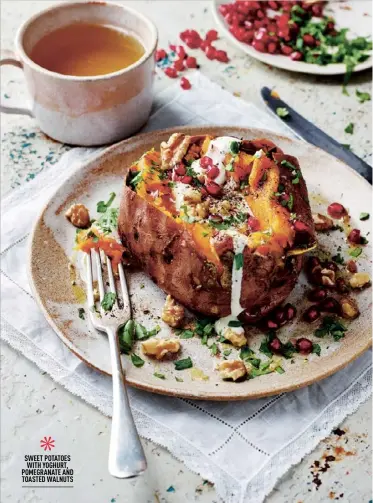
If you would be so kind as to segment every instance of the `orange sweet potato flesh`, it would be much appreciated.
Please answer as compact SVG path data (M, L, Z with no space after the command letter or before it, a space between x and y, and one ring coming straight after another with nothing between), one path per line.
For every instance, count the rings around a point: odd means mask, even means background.
M230 314L231 289L228 280L232 268L233 252L222 247L215 249L210 238L213 231L205 224L187 224L164 208L152 204L144 191L138 194L124 182L118 225L119 237L141 267L160 288L191 310L206 315L222 317ZM261 147L272 156L254 160L249 180L250 190L246 197L252 211L265 230L269 225L275 232L265 239L267 247L260 248L256 239L260 237L262 243L264 237L260 232L251 234L244 252L243 278L240 302L249 319L254 322L263 317L286 298L295 286L303 261L302 256L286 256L285 250L296 246L297 235L289 219L289 213L273 196L280 180L294 196L294 212L310 229L309 238L310 242L314 239L312 218L307 196L307 191L303 178L297 186L292 185L288 169L273 161L276 155L280 161L288 159L298 167L296 159L287 156L271 142L264 140L256 140L245 143L249 155ZM209 138L202 147L205 152ZM264 171L266 176L263 184Z

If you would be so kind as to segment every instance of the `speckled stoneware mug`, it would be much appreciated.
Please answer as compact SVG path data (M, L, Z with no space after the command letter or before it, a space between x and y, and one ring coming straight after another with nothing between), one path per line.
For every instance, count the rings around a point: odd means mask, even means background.
M144 16L132 9L116 3L98 1L84 2L64 3L45 10L32 17L21 26L16 36L14 54L10 51L2 51L0 65L9 64L23 69L28 89L32 99L32 109L14 108L1 105L1 112L16 114L23 114L35 117L42 131L55 140L73 145L90 146L115 142L128 136L140 129L149 116L152 102L152 86L154 75L154 54L157 43L157 30L153 23ZM75 22L98 23L117 27L137 37L143 44L145 51L142 57L133 64L121 70L104 75L86 77L65 75L46 70L32 61L29 55L36 43L50 32Z

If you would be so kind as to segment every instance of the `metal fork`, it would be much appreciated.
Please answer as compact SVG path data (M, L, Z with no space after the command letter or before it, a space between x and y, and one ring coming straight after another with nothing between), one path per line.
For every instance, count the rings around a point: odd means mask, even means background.
M109 291L116 294L116 299L111 311L105 312L101 306L105 294L105 290L100 253L95 250L91 250L91 254L87 254L87 279L88 303L90 319L94 327L99 330L107 333L109 341L112 370L113 394L113 406L112 421L108 468L111 475L118 478L131 478L140 475L148 466L131 411L127 393L121 361L118 340L118 331L131 317L131 308L126 281L122 264L118 266L120 288L123 301L123 304L119 304L112 266L110 259L106 255L106 260L109 283ZM100 302L100 309L96 308L93 285L93 266L92 261L96 262L97 277Z

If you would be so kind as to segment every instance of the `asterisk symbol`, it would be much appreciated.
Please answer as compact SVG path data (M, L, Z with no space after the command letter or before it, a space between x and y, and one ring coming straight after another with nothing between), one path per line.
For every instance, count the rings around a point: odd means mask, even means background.
M55 441L50 436L48 437L45 436L41 441L40 439L40 444L41 448L44 448L44 451L48 451L47 450L51 451L51 449L55 447L54 443Z

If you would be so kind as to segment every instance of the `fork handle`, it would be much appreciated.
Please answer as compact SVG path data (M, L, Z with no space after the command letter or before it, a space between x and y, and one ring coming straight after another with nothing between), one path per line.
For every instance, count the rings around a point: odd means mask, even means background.
M146 470L147 464L144 453L131 411L126 388L120 355L117 334L116 330L107 329L109 339L112 368L113 396L113 408L111 433L108 468L111 475L118 478L130 478L138 476Z

